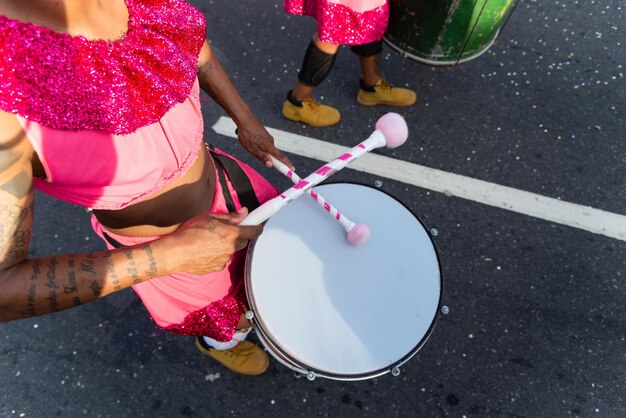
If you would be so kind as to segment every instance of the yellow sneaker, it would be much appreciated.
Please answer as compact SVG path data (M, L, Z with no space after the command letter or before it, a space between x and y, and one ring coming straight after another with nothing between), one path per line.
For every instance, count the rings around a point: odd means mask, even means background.
M301 102L302 106L298 106L290 101L289 99L285 100L282 110L283 116L291 121L300 122L316 127L327 127L337 124L341 118L340 112L335 108L325 105L319 103L311 97L309 97Z
M259 375L265 372L269 366L269 358L266 352L256 345L248 341L243 341L233 348L226 350L217 350L207 345L202 337L196 337L196 346L201 352L216 360L229 369L234 372L246 375Z
M382 78L373 86L368 86L361 81L360 88L357 98L358 103L365 106L371 106L380 104L392 106L405 107L413 105L417 99L416 93L411 90L390 85Z

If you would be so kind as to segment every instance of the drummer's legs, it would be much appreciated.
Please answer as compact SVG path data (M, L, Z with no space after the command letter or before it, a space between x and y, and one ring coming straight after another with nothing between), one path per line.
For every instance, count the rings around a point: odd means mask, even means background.
M368 106L380 104L403 107L413 105L416 101L416 93L409 89L391 86L386 81L380 68L380 60L382 48L382 41L377 41L362 45L356 45L351 48L353 52L359 56L361 71L360 87L357 100L360 104Z
M303 122L313 126L320 127L330 126L339 122L340 114L338 110L329 106L323 105L312 99L313 89L320 84L330 72L334 64L339 45L321 41L316 33L306 50L302 66L297 79L293 88L288 94L283 106L283 114L287 119L298 122Z

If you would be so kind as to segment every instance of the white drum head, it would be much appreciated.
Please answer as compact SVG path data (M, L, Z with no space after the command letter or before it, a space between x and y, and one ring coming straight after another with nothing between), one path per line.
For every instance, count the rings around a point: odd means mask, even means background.
M348 244L345 229L309 197L304 195L289 204L267 221L263 232L249 253L246 282L248 297L260 334L272 344L265 344L270 352L280 350L279 357L285 357L303 369L326 377L347 379L380 374L405 361L414 354L429 335L439 306L441 291L441 279L439 261L430 236L421 223L406 207L385 193L366 186L338 183L316 187L319 193L352 221L368 225L372 232L370 239L361 247Z

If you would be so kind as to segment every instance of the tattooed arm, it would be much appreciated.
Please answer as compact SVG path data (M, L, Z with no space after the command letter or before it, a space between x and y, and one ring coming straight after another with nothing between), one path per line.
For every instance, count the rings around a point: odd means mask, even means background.
M134 248L115 254L106 252L95 254L67 255L27 259L33 220L34 198L31 161L34 151L15 117L4 112L0 113L0 321L27 317L69 308L112 292L160 273L155 262L150 246Z
M31 159L34 153L32 146L26 139L23 131L16 118L4 112L0 112L0 252L0 270L21 262L27 257L33 218L33 205L34 201L32 185L32 174Z
M201 88L217 102L236 123L239 143L249 152L269 167L273 166L269 156L271 154L289 167L293 169L293 165L286 155L274 146L274 141L261 122L256 118L242 99L207 42L205 42L201 50L198 62L198 77Z
M246 217L247 211L231 215L204 215L187 222L171 235L150 243L116 250L85 254L68 254L28 259L28 248L32 229L34 200L31 159L34 151L15 117L0 110L0 322L54 312L73 307L155 277L183 271L193 274L199 274L222 270L234 252L244 247L248 240L256 238L261 233L262 227L240 227L235 225Z

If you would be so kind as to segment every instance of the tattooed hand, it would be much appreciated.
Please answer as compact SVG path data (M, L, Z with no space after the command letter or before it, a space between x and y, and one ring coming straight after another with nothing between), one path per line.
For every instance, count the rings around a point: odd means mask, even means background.
M167 251L163 252L168 254L167 267L171 273L183 271L192 274L198 275L223 270L234 253L246 247L249 240L256 239L262 231L263 226L241 226L237 225L247 216L248 212L245 208L238 213L219 215L211 215L207 214L193 219L184 224L175 232L159 240L159 245L167 245Z

